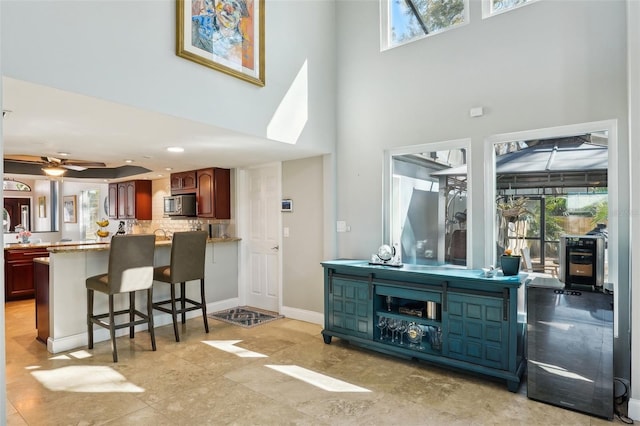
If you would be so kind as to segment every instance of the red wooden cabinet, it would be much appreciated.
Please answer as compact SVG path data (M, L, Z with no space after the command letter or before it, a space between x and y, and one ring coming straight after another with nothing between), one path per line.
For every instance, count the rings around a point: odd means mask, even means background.
M152 220L152 198L151 181L145 180L136 180L109 184L109 218L116 219L127 219Z
M209 168L203 169L197 171L197 203L198 207L197 216L202 218L223 219L231 219L230 202L230 170L219 168Z
M192 171L182 172L176 173L172 173L170 177L171 194L173 195L178 194L195 193L197 188L197 183L196 170Z
M18 248L5 250L5 300L13 300L33 297L35 289L33 259L37 257L48 257L49 254L45 247L39 247L35 248Z

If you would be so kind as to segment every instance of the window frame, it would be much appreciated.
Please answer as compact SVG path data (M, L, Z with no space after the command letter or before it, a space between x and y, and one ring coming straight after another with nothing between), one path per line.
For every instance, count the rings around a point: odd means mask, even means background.
M428 152L461 149L466 150L467 164L467 212L473 212L473 184L471 179L472 173L472 151L470 138L452 140L435 142L392 148L384 150L383 185L383 244L392 244L396 242L391 241L392 232L391 225L391 208L392 196L391 192L393 185L393 157L398 156ZM473 266L473 261L472 238L473 233L472 216L470 216L466 224L467 251L466 266L460 268L469 269Z
M485 19L505 13L513 11L525 6L538 2L540 0L527 0L523 3L518 5L513 6L509 8L497 11L494 11L492 7L493 0L482 0L482 18Z
M607 258L609 271L608 282L612 282L614 294L614 317L618 319L618 301L619 265L618 261L620 242L619 220L618 215L613 213L619 210L619 192L618 153L619 147L617 127L619 122L615 119L560 126L508 133L492 135L485 138L484 155L485 170L484 179L484 205L485 225L484 239L485 243L484 252L485 256L484 265L495 264L496 260L495 240L496 230L496 224L494 220L496 208L496 157L494 145L500 143L513 142L525 140L558 138L602 131L608 131L608 203L610 213L608 219L608 249ZM614 335L618 337L618 326L616 320L614 328Z
M451 25L446 28L427 34L415 37L397 44L392 44L390 35L391 27L390 19L391 21L390 5L394 0L379 0L380 10L380 52L403 46L407 44L433 36L447 32L450 30L459 28L469 24L470 22L470 0L462 0L464 6L464 10L463 14L464 18L464 22L455 25Z

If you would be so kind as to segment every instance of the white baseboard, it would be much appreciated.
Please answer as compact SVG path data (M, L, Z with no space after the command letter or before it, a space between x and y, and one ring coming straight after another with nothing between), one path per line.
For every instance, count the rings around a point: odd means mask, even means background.
M288 318L299 320L323 326L324 324L324 314L313 311L305 310L289 307L283 306L280 313Z
M630 398L628 404L628 417L636 421L640 421L640 399L636 399Z
M88 337L87 332L83 332L77 334L55 339L49 337L47 340L47 348L48 352L55 354L66 351L86 347L88 343ZM224 300L207 304L207 314L233 308L238 306L238 298ZM171 314L155 311L154 316L154 328L172 324ZM94 343L110 340L109 330L99 327L94 327ZM201 312L198 310L186 312L186 318L188 319L201 316ZM129 330L125 329L116 330L116 337L124 336L128 334ZM147 325L143 324L135 327L136 332L147 330Z

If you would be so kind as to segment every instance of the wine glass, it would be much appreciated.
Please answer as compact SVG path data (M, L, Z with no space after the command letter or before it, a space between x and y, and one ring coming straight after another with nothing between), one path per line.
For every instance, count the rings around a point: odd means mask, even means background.
M397 331L399 333L400 337L400 345L404 345L403 338L404 334L407 330L408 325L407 321L403 320L398 320Z
M395 336L396 331L398 326L398 320L394 319L389 319L387 325L388 330L390 330L392 334L391 341L391 342L395 342L396 337Z
M379 316L379 320L378 321L377 326L380 330L380 340L384 340L383 331L386 327L387 329L387 318L383 317L384 316Z

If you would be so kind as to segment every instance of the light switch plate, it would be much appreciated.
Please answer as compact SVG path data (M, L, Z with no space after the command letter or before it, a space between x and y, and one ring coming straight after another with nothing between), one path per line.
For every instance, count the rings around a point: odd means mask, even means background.
M346 221L337 221L337 229L336 227L337 232L347 232L347 226Z
M283 230L283 236L285 237L289 237L289 227L284 227Z

